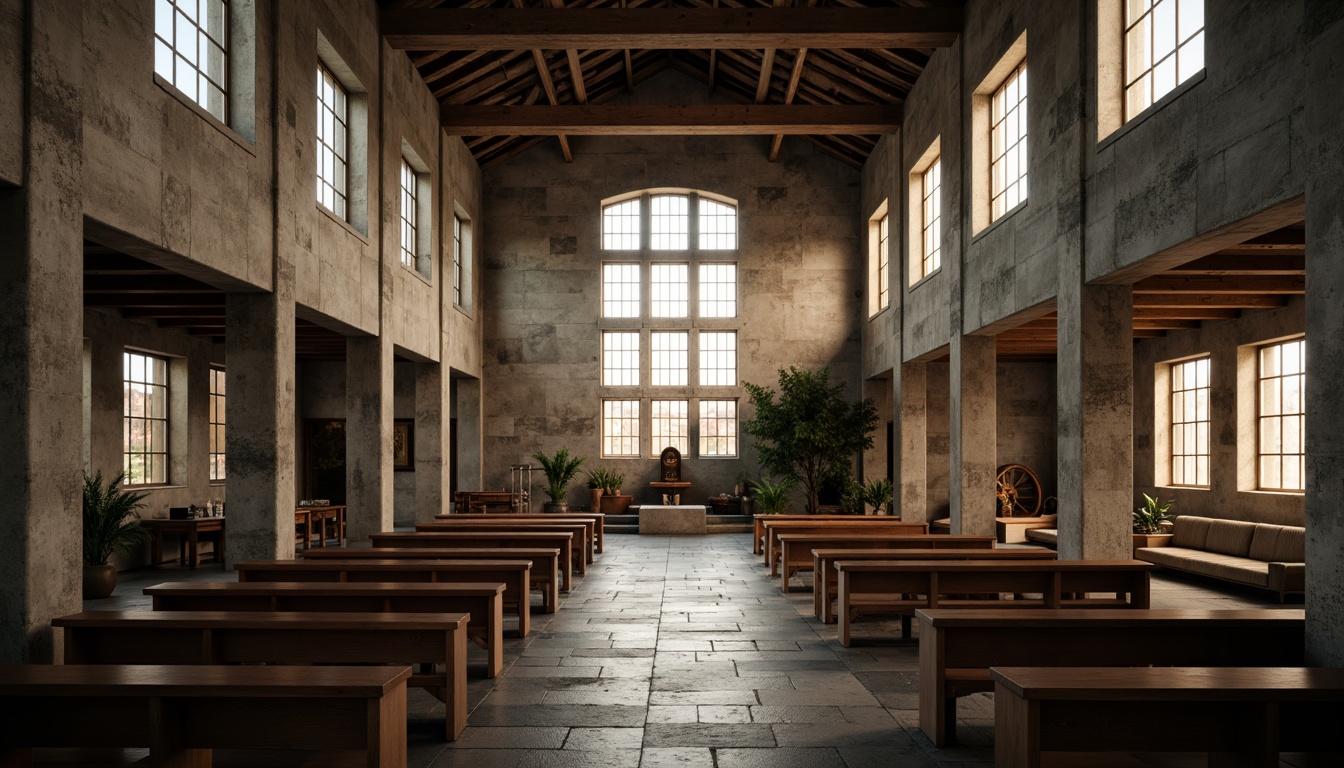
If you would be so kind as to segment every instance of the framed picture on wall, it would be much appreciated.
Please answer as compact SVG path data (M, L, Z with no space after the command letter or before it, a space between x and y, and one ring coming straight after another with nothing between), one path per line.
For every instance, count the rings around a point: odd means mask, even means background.
M393 467L395 471L414 471L414 419L395 419L393 435Z

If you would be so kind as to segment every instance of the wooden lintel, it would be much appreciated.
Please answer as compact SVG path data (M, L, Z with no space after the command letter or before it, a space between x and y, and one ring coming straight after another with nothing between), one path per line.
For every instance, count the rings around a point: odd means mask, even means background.
M950 46L962 31L963 13L960 8L720 8L384 8L380 13L380 27L383 37L393 49L422 51L439 50L606 49L755 49L778 48L936 48Z
M901 109L897 106L882 105L563 105L554 107L522 106L444 105L441 109L441 124L446 134L459 136L616 135L753 135L772 134L805 135L893 133L900 126Z

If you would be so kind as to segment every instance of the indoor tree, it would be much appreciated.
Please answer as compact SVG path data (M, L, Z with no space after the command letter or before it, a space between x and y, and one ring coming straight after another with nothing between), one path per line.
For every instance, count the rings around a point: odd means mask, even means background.
M843 384L830 384L828 367L814 372L791 367L779 370L778 400L774 389L744 382L756 416L743 422L742 430L754 438L760 464L769 474L796 479L806 493L809 512L816 512L818 490L825 478L850 475L855 456L873 446L872 434L877 424L876 408L870 399L852 403L843 395Z

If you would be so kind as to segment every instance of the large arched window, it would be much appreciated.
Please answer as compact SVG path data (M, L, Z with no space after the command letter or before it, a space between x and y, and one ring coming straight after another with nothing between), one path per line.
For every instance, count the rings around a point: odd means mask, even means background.
M738 349L738 210L734 200L710 193L656 188L602 201L602 295L599 314L601 346L602 456L615 458L656 456L668 445L691 457L737 457Z

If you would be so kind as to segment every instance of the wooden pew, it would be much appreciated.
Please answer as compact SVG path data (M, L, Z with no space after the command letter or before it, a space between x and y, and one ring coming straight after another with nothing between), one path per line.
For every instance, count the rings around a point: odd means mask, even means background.
M505 610L517 614L519 636L526 637L530 630L530 578L531 562L526 560L409 560L403 559L371 560L307 560L251 561L233 564L240 582L344 582L353 583L386 582L457 583L504 582L503 598Z
M561 589L568 592L573 587L573 574L576 563L573 534L564 532L500 531L433 531L429 532L386 532L370 534L371 546L377 548L437 548L441 549L462 548L554 548L560 550L559 567L563 578ZM581 573L586 570L581 555L577 560Z
M835 599L837 594L834 562L841 560L972 560L981 559L1004 560L1028 560L1055 559L1054 551L1040 551L1028 549L984 549L951 548L943 549L813 549L814 567L814 614L826 624L836 623ZM948 535L931 535L929 539L949 539ZM991 537L974 537L984 539Z
M456 491L454 498L454 507L456 511L463 513L470 511L487 512L492 510L508 512L513 510L513 496L511 492L502 490L494 491Z
M1227 667L994 667L989 671L995 686L995 764L997 768L1034 768L1041 765L1042 752L1068 751L1209 752L1209 765L1279 768L1281 752L1338 753L1341 748L1337 729L1344 718L1344 668ZM1339 765L1337 753L1330 762L1311 763Z
M785 533L804 534L887 535L928 535L927 523L906 523L897 519L874 516L863 518L855 516L849 521L834 521L818 523L807 521L766 521L766 558L771 567L771 576L777 576L779 572L780 550L778 536Z
M445 730L447 741L455 741L467 723L466 670L468 615L460 613L437 615L384 613L380 614L201 611L90 611L54 619L51 626L63 628L66 664L381 664L442 665L442 671L411 674L408 685L429 689L445 703Z
M530 577L533 589L541 590L543 596L543 612L552 614L557 610L560 589L559 548L454 548L448 549L418 548L357 547L334 551L308 550L300 554L304 561L417 560L526 560L531 562Z
M467 635L487 651L487 677L494 678L503 668L502 603L504 583L472 583L450 584L408 583L361 584L357 583L306 583L168 582L143 589L152 598L155 611L202 610L397 613L466 613L471 617Z
M782 577L781 590L791 592L790 579L796 572L814 570L815 565L812 551L817 548L828 549L852 548L857 549L889 549L894 550L917 549L970 549L985 551L993 549L994 539L990 536L911 534L900 531L894 533L886 532L837 533L828 531L820 533L800 532L783 532L773 536L778 550L779 568Z
M1303 610L1164 610L1088 609L1066 610L925 609L915 612L919 623L920 728L939 747L955 741L956 697L994 689L988 671L993 666L1278 666L1302 666L1305 662L1305 618Z
M351 667L251 667L156 665L0 665L0 765L31 766L34 748L150 748L149 765L195 767L211 765L212 748L251 748L364 751L367 768L405 768L407 759L406 686L412 670L405 666Z
M483 515L469 516L464 514L456 519L440 520L415 524L415 530L418 532L453 531L511 532L515 530L534 531L559 531L570 532L574 537L574 546L576 553L582 553L582 566L593 563L595 558L595 542L594 525L592 521L582 520L529 521L510 520L496 521Z
M899 521L901 517L886 515L881 516L830 514L781 514L769 515L759 514L754 517L753 554L762 555L765 550L765 522L770 521L779 521L798 520L815 522L822 522L830 520L849 521L874 519L878 520Z
M902 614L902 636L911 636L910 621L916 609L946 607L991 608L1051 608L1113 607L1147 609L1150 602L1149 576L1157 567L1138 560L1111 561L991 560L935 561L837 561L835 565L837 576L839 639L843 646L850 646L850 628L856 610ZM1110 598L1089 598L1086 593L1108 593ZM1003 592L1018 596L1014 600L997 599ZM1041 598L1022 598L1029 593L1041 594ZM991 594L992 598L965 597Z
M485 519L494 520L501 519L540 520L567 519L590 520L594 521L594 532L596 536L596 553L602 553L604 546L604 528L606 514L599 512L580 512L572 511L559 515L547 513L493 513L477 511L473 512L457 512L449 514L436 514L434 520L441 520L465 517L472 519Z

